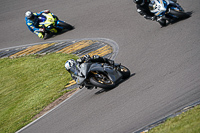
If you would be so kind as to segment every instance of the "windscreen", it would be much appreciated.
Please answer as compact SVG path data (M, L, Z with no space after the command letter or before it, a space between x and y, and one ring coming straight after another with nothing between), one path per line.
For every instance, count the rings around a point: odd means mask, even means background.
M153 10L156 9L156 5L154 0L152 0L149 4L149 10Z

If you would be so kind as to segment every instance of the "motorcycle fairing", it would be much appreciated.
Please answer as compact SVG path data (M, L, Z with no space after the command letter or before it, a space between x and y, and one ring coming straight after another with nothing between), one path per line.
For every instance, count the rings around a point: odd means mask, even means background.
M161 14L167 10L167 5L168 7L169 1L167 0L152 0L149 5L151 7L153 8L151 9L155 9L150 11L153 13L155 13L156 17L157 16L163 15Z
M55 21L53 15L51 13L45 14L47 13L42 13L40 17L39 16L40 21L39 24L40 26L45 25L43 26L47 27L53 24L54 25L55 25Z
M55 24L56 24L55 19L51 13L45 14L47 13L43 13L39 16L41 17L37 17L39 18L39 27L44 27L42 26L46 27L46 30L52 32L53 33L57 33L57 29L54 28Z
M178 4L173 2L174 1L166 0L152 0L149 5L150 11L155 14L155 15L160 17L165 15L168 10L169 8L169 10L172 9L176 11L184 11ZM176 18L177 18L177 16L170 14L169 15Z
M84 84L88 84L84 81L91 75L88 75L92 72L99 72L106 73L110 79L111 80L114 82L115 82L122 78L122 74L119 72L115 70L110 66L105 64L103 65L99 63L83 63L79 66L76 66L76 68L79 67L79 71L77 74L74 70L73 76L77 77L74 79L78 85Z
M114 82L119 81L117 80L121 79L122 75L121 73L115 70L110 66L106 64L105 64L102 66L101 64L97 63L93 64L92 64L89 70L89 72L92 71L96 71L106 73L110 79L111 80Z
M61 29L65 29L63 27L58 24L61 22L66 23L64 22L65 21L57 20L56 24L55 24L57 28Z

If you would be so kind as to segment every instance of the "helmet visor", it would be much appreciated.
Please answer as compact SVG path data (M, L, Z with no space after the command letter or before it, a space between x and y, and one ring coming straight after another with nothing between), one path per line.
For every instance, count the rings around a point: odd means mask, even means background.
M154 10L156 6L155 1L153 0L149 3L149 10Z
M76 63L74 61L73 63L69 71L70 71L71 74L77 75L79 71L80 70L76 67Z

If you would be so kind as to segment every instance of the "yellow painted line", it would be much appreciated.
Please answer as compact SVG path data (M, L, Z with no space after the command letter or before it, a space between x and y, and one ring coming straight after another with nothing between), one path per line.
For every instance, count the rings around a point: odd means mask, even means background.
M96 42L98 41L87 40L83 40L83 41L78 42L71 45L62 49L61 50L56 52L57 53L61 53L59 52L70 54L68 53L72 53L76 51L91 45Z
M105 46L101 48L96 50L89 53L87 54L91 56L96 55L102 56L106 55L110 53L112 53L112 51L113 51L111 46L105 45L107 46Z
M28 55L33 54L43 49L55 44L56 43L48 43L46 44L35 45L30 47L29 47L26 49L14 54L9 57L12 57L10 58L24 55Z
M50 46L54 45L56 43L51 43L47 44L44 44L39 47L28 54L33 54L41 50Z
M103 56L108 54L111 53L112 53L112 49L109 47L106 48L106 49L99 53L99 56Z
M30 51L31 50L36 48L37 46L36 44L35 46L29 47L26 49L12 55L9 57L16 57L24 54Z
M77 81L73 80L69 82L69 85L64 86L67 88L77 83L75 82Z

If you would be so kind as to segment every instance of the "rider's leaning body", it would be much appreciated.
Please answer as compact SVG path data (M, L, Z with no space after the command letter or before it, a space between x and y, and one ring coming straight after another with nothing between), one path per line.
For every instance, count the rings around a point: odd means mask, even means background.
M39 27L39 19L38 17L43 13L50 13L50 11L48 10L44 10L42 11L37 13L33 13L29 11L28 10L25 14L25 21L28 28L31 32L35 33L38 37L42 39L44 37L42 33L43 32L44 32L42 28ZM51 14L57 18L52 12Z
M149 8L149 5L151 1L152 0L134 0L132 1L136 4L137 12L146 19L154 21L156 20L162 27L165 26L166 26L166 20L164 19L161 18L163 17L158 17L154 15L156 14L152 13L151 12ZM173 2L178 4L177 1L178 0L171 0L169 1L173 1Z
M91 57L89 55L85 55L85 56L78 59L76 61L72 59L68 60L65 64L65 67L67 71L71 74L72 79L76 81L76 76L81 76L83 75L78 75L80 71L79 68L82 63L97 63L95 62L102 63L108 63L110 65L114 65L114 61L107 58L104 58L97 55L95 55Z

